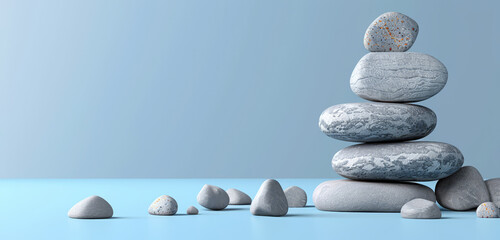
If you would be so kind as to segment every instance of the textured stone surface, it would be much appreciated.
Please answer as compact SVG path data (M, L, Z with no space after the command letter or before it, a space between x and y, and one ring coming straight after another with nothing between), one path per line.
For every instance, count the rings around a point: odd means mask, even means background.
M69 210L68 215L71 218L86 219L90 219L111 218L113 215L113 210L110 204L104 199L98 196L94 195L84 199L77 203Z
M163 195L154 200L153 202L150 206L148 210L148 213L152 215L175 215L178 209L178 205L175 199L167 195Z
M372 52L404 52L411 48L417 37L419 29L418 24L411 18L403 14L395 12L389 12L383 14L374 20L366 31L364 39L364 45L366 49Z
M305 207L307 202L307 195L305 191L299 187L295 186L291 186L284 190L285 195L288 203L288 207Z
M230 201L229 200L229 205L247 205L251 204L252 201L250 197L245 193L237 189L231 188L226 191L229 197Z
M191 206L187 208L186 213L189 215L197 215L199 212L197 208L193 206Z
M437 59L427 54L410 52L408 53L370 53L364 56L358 63L354 69L350 81L350 85L353 92L364 99L375 101L390 102L412 102L421 101L429 98L440 92L447 82L448 74L446 67Z
M410 201L404 205L401 209L401 215L403 218L416 219L437 219L441 218L441 212L439 208L435 202L424 199L418 198Z
M420 184L412 183L369 182L344 179L342 180L332 180L321 183L315 190L313 194L313 201L317 209L328 211L348 211L357 212L361 211L376 212L399 212L404 204L416 198L423 198L431 201L435 201L435 196L433 191L429 188Z
M283 216L287 214L288 210L288 203L286 197L282 188L280 184L276 180L272 179L267 179L261 186L259 190L253 200L251 204L250 210L253 215L270 216Z
M460 211L473 209L480 205L481 203L490 201L488 190L484 181L481 175L477 169L471 166L465 166L450 176L442 179L438 181L435 188L437 201L443 207L453 210L458 210Z
M340 140L358 142L373 142L394 141L415 140L426 136L432 132L436 125L437 121L435 113L431 110L423 106L407 104L385 103L374 103L366 102L364 103L351 103L335 105L325 110L321 115L319 121L319 128L328 136Z
M500 178L495 178L485 181L485 183L486 185L489 193L490 199L493 203L495 203L497 207L500 207Z
M437 142L432 142L420 141L418 142L374 143L353 145L345 148L337 152L332 159L332 167L338 174L344 177L357 180L378 180L401 181L426 181L437 180L448 176L459 170L463 164L464 160L463 156L457 148L449 144Z
M200 205L208 209L215 210L221 210L227 207L229 203L229 197L227 193L222 189L216 186L205 184L197 196L197 200Z
M487 202L480 204L476 210L476 214L478 218L498 218L499 216L499 210L497 206L492 202Z

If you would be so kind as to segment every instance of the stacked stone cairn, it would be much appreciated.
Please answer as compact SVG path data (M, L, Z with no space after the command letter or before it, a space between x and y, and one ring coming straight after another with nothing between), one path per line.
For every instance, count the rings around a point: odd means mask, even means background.
M423 141L413 141L429 135L435 128L437 121L436 115L431 109L412 103L425 100L437 94L445 86L448 76L447 68L434 57L423 53L407 52L415 41L419 30L418 24L412 19L400 13L390 12L380 16L368 27L364 39L365 48L371 52L360 59L351 76L350 83L352 91L359 96L371 102L339 104L326 109L320 116L319 127L328 136L339 140L362 143L342 149L335 154L332 161L332 167L340 175L349 179L322 182L314 191L313 200L318 210L338 211L400 212L406 203L402 216L409 218L441 218L441 213L435 202L437 197L429 187L408 181L431 181L445 178L455 173L462 167L464 159L459 149L447 143Z

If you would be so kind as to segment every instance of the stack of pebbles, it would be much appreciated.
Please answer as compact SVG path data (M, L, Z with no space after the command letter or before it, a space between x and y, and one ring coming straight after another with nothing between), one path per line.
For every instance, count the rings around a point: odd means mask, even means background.
M460 151L452 145L440 142L410 141L425 137L433 131L437 122L436 114L430 109L419 105L409 104L427 99L438 93L446 84L448 75L446 67L434 57L422 53L406 52L415 41L418 33L418 24L412 19L400 13L390 12L380 16L368 27L364 40L364 45L370 52L359 61L352 74L350 84L352 91L359 96L372 102L340 104L326 109L320 116L319 126L326 135L339 140L363 143L345 148L335 154L332 161L333 169L340 175L349 179L322 182L314 191L313 198L316 208L329 211L354 211L399 212L405 204L414 199L420 199L411 203L408 207L410 212L416 208L428 209L427 218L440 217L440 212L435 203L436 199L434 192L426 186L404 181L430 181L446 178L460 169L464 160Z

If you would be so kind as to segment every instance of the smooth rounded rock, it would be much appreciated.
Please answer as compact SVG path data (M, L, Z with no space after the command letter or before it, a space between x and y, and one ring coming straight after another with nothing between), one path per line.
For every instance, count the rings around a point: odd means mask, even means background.
M448 72L445 66L437 59L427 54L410 52L408 53L370 53L364 56L358 63L354 69L350 81L350 86L352 91L359 96L365 99L373 101L390 102L415 102L427 99L437 94L443 89L447 82L448 76Z
M229 205L250 205L252 201L250 197L245 193L237 189L231 188L226 191L229 197L230 201L229 200Z
M497 206L492 202L487 202L480 204L476 210L476 214L478 218L498 218L499 216L499 210Z
M352 212L400 212L402 206L411 200L418 198L426 199L431 201L435 201L435 196L433 191L427 187L416 183L384 182L372 182L343 179L344 180L333 180L324 182L317 186L313 194L313 200L316 208L320 210L329 211Z
M268 216L283 216L287 214L288 210L288 204L287 199L283 190L280 183L273 179L269 179L264 181L256 195L253 200L251 204L250 210L253 215Z
M486 180L485 183L487 187L491 201L496 204L497 207L500 207L500 178L494 178L492 179Z
M229 197L227 193L222 189L216 186L205 184L197 196L197 200L200 205L208 209L215 210L221 210L227 207L229 203Z
M416 219L437 219L441 218L441 212L439 208L435 202L424 199L418 198L410 201L404 205L401 209L401 215L403 218Z
M170 215L175 215L178 209L178 205L175 199L167 195L162 195L153 201L153 202L148 209L148 213L152 215L161 215L165 216Z
M477 169L471 166L463 167L455 173L438 181L435 188L436 196L438 203L442 206L449 209L461 211L473 209L477 207L484 202L490 202L490 199L487 187L481 175Z
M364 39L364 45L366 49L372 52L404 52L411 48L417 37L418 36L419 28L418 24L411 18L403 14L395 12L388 12L381 15L373 21L366 31Z
M344 177L356 180L419 181L428 181L437 180L448 176L458 171L463 164L464 160L463 156L457 148L449 144L437 142L418 141L420 142L371 143L367 144L360 144L347 147L337 152L332 159L332 167L338 174Z
M398 141L413 140L425 137L433 131L437 123L437 119L435 113L431 110L423 106L407 104L385 103L351 103L335 105L325 110L321 115L319 121L319 128L328 136L339 140L357 142L377 142Z
M111 218L113 215L113 210L110 204L104 199L98 196L94 195L86 198L77 203L69 210L68 215L70 218L85 219L94 219Z
M296 208L297 207L305 207L307 202L307 195L305 191L299 187L295 186L291 186L284 190L285 195L288 203L288 207Z
M197 215L199 212L197 208L193 206L191 206L187 208L186 213L189 215Z

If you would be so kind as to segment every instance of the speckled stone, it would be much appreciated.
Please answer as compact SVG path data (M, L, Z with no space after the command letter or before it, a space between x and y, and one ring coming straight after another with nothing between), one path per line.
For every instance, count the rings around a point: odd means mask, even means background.
M178 205L175 199L167 195L162 195L153 201L153 203L149 206L148 211L149 214L154 215L165 215L163 216L171 215L175 215L178 209Z
M434 201L430 201L425 199L418 198L410 201L404 205L401 209L401 215L403 218L416 219L437 219L441 218L441 211L437 205Z
M480 204L476 210L477 217L480 218L498 218L499 216L499 210L497 206L492 202L487 202Z
M427 99L435 95L441 91L447 83L448 75L446 67L437 59L429 55L421 53L407 52L409 53L370 53L364 56L358 63L354 69L351 76L350 83L351 90L359 96L365 99L373 101L390 102L415 102Z
M307 202L307 195L305 191L299 187L295 186L291 186L284 190L285 195L287 199L288 205L288 207L296 208L299 207L305 207Z
M435 201L435 196L433 191L427 187L416 183L386 182L379 182L357 181L344 179L342 180L334 180L323 182L314 190L313 197L313 201L317 209L326 211L355 212L400 212L402 206L411 200L417 198L428 199L426 200Z
M283 216L287 214L288 210L288 204L287 199L281 186L275 179L269 179L264 181L256 195L253 200L251 204L250 210L253 215L268 216Z
M418 24L411 18L403 14L395 12L389 12L381 15L373 21L366 31L364 39L364 45L366 49L372 52L404 52L411 48L417 37L419 29Z
M200 205L208 209L215 210L221 210L227 207L229 203L229 197L227 193L222 189L216 186L205 184L197 196L197 200Z
M497 207L500 207L500 178L494 178L486 181L485 182L486 185L488 190L491 201L496 204Z
M229 200L229 205L250 205L252 201L250 197L245 193L237 189L231 188L226 191L229 197L230 201Z
M85 219L94 219L111 218L113 215L113 210L110 204L104 199L98 196L93 195L84 199L77 203L69 210L68 215L70 218Z
M186 213L189 215L197 215L199 212L197 208L193 206L191 206L187 208Z
M484 202L490 202L490 199L487 187L481 175L477 169L471 166L463 167L455 173L438 181L435 188L437 201L442 206L449 209L461 211L473 209L477 207Z
M447 143L419 141L419 142L372 143L368 144L360 144L347 147L337 152L332 159L332 167L338 174L344 177L356 180L376 180L399 181L428 181L437 180L448 176L460 169L464 161L463 154L455 147Z
M436 125L437 121L435 113L431 110L423 106L408 104L386 103L374 103L367 102L363 103L351 103L335 105L325 110L321 115L319 121L319 128L328 136L339 140L357 142L374 142L397 141L413 140L425 137L432 132Z

